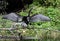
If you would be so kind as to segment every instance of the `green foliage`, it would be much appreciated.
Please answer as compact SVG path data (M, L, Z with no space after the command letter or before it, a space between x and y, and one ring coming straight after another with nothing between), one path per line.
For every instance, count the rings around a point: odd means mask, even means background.
M39 4L42 6L50 7L48 6L59 7L60 5L60 0L33 0L34 2L32 3L36 5Z
M60 28L60 17L59 19L60 15L60 9L56 8L47 8L45 14L46 12L51 19L51 26L55 26L60 29L59 26Z
M29 13L25 12L23 10L18 14L22 16L27 16L28 14Z
M4 27L9 28L11 26L12 22L12 21L4 19L2 19L1 15L0 18L0 28L6 28Z
M33 0L33 2L30 6L29 4L29 8L28 8L24 11L22 10L19 14L23 16L27 16L30 8L33 7L34 8L31 12L31 16L35 14L42 14L49 17L51 20L52 21L46 22L40 22L30 23L33 25L28 25L28 28L33 28L33 29L28 29L22 30L24 29L19 29L20 32L24 32L23 33L22 35L27 36L34 36L38 37L38 36L42 38L43 41L50 41L48 40L53 41L57 41L58 40L59 41L60 41L59 39L60 37L59 38L60 34L59 32L55 32L51 31L50 30L60 30L60 8L56 8L60 6L60 0ZM8 27L7 28L11 26L12 22L9 20L2 20L0 15L0 28L4 27ZM34 28L42 28L44 29L36 29L34 30ZM49 30L44 30L45 29L51 29ZM3 34L6 32L2 31ZM10 33L9 30L8 33ZM20 27L21 27L21 26L20 25ZM57 34L56 35L56 33L57 33ZM54 37L54 35L55 35L55 36ZM37 40L36 39L36 41L37 41ZM56 39L57 39L57 40L56 40Z

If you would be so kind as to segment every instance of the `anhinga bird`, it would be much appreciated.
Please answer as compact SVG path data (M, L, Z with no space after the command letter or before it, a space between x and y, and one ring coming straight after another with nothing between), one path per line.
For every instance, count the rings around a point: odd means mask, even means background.
M30 23L29 22L31 23L32 22L45 21L50 21L50 18L41 14L38 14L30 16L30 11L31 13L32 7L29 11L29 12L28 16L20 16L15 13L12 13L5 15L1 18L6 19L16 22L19 22L20 24L20 21L22 26L26 26Z

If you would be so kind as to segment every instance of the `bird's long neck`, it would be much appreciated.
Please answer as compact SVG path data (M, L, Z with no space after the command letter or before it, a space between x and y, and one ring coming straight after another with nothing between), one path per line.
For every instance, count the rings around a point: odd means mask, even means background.
M30 22L30 15L33 8L31 8L28 13L28 16Z
M28 17L30 17L31 12L33 8L31 8L28 13Z

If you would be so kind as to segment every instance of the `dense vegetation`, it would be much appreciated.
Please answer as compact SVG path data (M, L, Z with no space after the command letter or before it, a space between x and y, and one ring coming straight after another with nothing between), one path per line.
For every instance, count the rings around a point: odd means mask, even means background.
M32 10L31 15L34 15L34 14L43 14L43 15L50 17L51 21L50 22L43 22L43 23L40 23L40 25L38 25L39 23L35 23L35 25L37 25L37 26L41 26L42 28L46 28L47 27L47 28L56 29L58 30L60 29L60 9L59 9L59 4L60 4L59 2L59 0L51 0L49 1L49 0L45 0L43 1L43 0L37 0L35 1L35 0L33 1L33 3L29 6L29 8L26 9L26 11L24 12L23 11L19 13L22 14L24 16L24 15L26 16L28 14L28 11L32 6L34 9ZM54 3L56 6L54 6ZM49 3L51 4L49 5ZM42 2L42 5L41 2ZM48 6L46 7L46 6ZM56 3L56 4L55 3ZM47 5L48 4L48 5ZM53 5L52 4L53 4ZM49 5L49 6L48 5ZM58 6L57 5L58 5ZM54 8L55 7L55 8ZM26 13L27 13L27 14ZM48 25L49 24L49 25Z
M31 16L35 14L42 14L49 17L51 20L50 22L40 22L30 23L32 24L32 25L27 25L29 26L27 27L32 27L32 26L33 24L33 27L34 28L40 28L54 30L58 30L59 32L60 28L60 0L33 0L33 3L29 5L29 7L26 6L26 8L25 6L26 10L20 10L22 11L18 13L20 14L18 15L27 16L29 10L32 6L34 8L31 12ZM60 34L60 33L47 30L46 31L44 30L37 30L39 29L34 30L30 30L26 29L25 31L27 32L25 32L21 35L28 36L36 36L36 34L37 32L37 36L43 37L42 38L42 40L45 41L49 41L50 38L52 40L50 41L59 41L60 36L59 38ZM12 21L3 19L1 19L2 16L0 16L0 24L0 28L4 28L2 27L8 28L9 27L10 28L12 24ZM48 35L48 40L43 40L45 37L46 39ZM21 31L20 28L19 31ZM19 25L19 27L20 27L20 26ZM3 33L4 33L4 32L3 31ZM44 34L44 35L43 36L43 34ZM50 36L50 34L51 34L51 35ZM55 36L54 37L54 35L55 35ZM57 39L58 40L56 40L56 39ZM35 31L36 31L36 32L35 32Z

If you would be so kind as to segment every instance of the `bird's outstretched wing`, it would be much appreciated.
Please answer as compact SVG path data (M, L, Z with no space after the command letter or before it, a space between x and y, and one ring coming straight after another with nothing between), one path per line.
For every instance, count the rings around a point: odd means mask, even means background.
M30 17L30 22L35 22L46 21L50 21L50 18L41 14L37 14Z
M20 16L15 13L11 13L6 15L5 15L1 18L3 19L7 19L15 22L20 21L22 20L22 16Z

